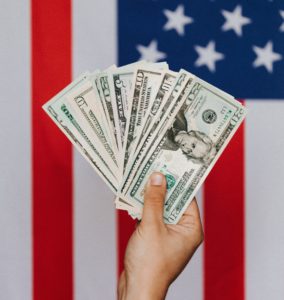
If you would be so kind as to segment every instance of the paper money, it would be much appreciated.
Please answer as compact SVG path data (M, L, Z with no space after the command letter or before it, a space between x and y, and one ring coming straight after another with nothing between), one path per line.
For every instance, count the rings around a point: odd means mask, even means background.
M118 182L113 173L109 168L106 162L101 159L101 155L97 152L96 147L92 148L92 143L84 133L81 129L80 125L76 121L73 116L67 108L63 101L69 93L80 86L88 77L88 73L81 76L71 84L67 87L60 93L53 98L47 103L43 107L48 114L79 151L92 166L111 189L113 192L117 192Z
M155 137L160 127L165 126L169 117L169 112L171 107L178 104L186 90L192 81L193 75L185 71L181 70L171 88L168 93L168 95L164 102L158 101L156 106L158 106L155 112L155 115L152 121L152 123L147 130L141 137L141 141L136 149L136 153L132 155L132 159L128 163L125 174L120 189L122 194L124 193L129 185L130 181L137 170L143 161L145 157L144 153L147 153L155 141Z
M135 153L138 144L139 145L142 141L144 136L147 134L150 127L160 108L162 107L164 100L168 98L170 94L173 84L177 76L177 73L169 70L169 71L164 72L162 80L158 89L158 91L153 100L153 101L146 114L145 119L141 127L140 126L140 131L138 135L138 139L136 141L133 152Z
M164 222L169 223L177 223L205 179L245 117L246 109L230 95L182 69L178 73L170 70L165 62L155 64L141 61L121 67L112 66L103 71L85 72L43 106L44 110L90 164L100 177L116 195L115 208L127 211L131 217L140 219L142 216L145 186L152 172L159 171L165 175L167 182L167 192L164 209Z
M106 123L102 120L103 113L100 101L98 100L93 87L92 82L88 80L78 89L66 97L68 103L81 120L81 124L85 123L84 124L89 137L94 136L94 139L99 139L97 145L101 143L105 150L108 154L110 159L115 163L115 167L112 163L112 168L118 167L116 157L107 128Z
M226 97L213 87L196 77L191 84L188 93L184 95L177 107L173 107L169 115L170 119L167 126L160 129L155 138L155 143L149 152L143 164L133 179L125 197L130 202L135 201L135 205L143 206L143 198L145 185L150 174L154 171L158 171L164 174L167 180L167 194L164 212L164 220L168 223L176 223L179 219L194 196L196 192L220 155L245 116L245 110L241 104L230 97Z
M123 145L128 115L129 105L132 101L129 99L132 86L133 78L136 66L143 64L142 62L140 63L136 63L124 66L108 72L108 79L110 90L110 97L112 106L112 110L116 135L119 145L120 153L122 154ZM123 165L123 160L120 155L121 164L121 168Z
M111 98L111 94L109 82L108 73L106 72L101 73L103 74L99 74L95 80L95 85L97 88L100 99L104 108L105 115L111 131L113 135L113 139L118 151L121 151L121 144L117 133L117 129L115 125L114 113Z
M149 104L152 102L153 98L157 91L160 83L163 77L163 71L152 68L140 68L138 67L133 77L133 86L131 92L132 101L129 108L128 117L125 134L127 138L125 141L123 148L124 159L123 170L124 170L126 166L131 153L134 149L135 140L138 139L138 134L140 129L143 125L144 118L148 110Z

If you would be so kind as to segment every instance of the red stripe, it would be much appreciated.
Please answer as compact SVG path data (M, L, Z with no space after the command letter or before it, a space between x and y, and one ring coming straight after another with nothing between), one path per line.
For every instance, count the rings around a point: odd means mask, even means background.
M117 222L118 226L117 228L118 233L117 231L118 242L117 240L118 246L118 276L120 275L124 268L124 263L123 265L125 251L128 241L133 232L135 228L135 221L131 219L131 217L124 211L118 210L117 213Z
M244 275L244 229L245 211L244 204L245 198L244 194L245 190L244 169L244 125L242 125L237 132L212 171L205 183L204 192L204 216L205 224L204 229L205 233L204 262L204 296L205 300L243 300L245 296Z
M72 148L70 143L42 110L41 106L71 81L71 0L66 0L51 1L31 0L32 14L32 102L32 134L33 140L32 144L33 180L33 300L69 300L73 299L72 234Z

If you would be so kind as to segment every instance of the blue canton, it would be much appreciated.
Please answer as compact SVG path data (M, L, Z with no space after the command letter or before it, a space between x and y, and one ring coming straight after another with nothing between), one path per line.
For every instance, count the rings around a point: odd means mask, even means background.
M184 1L171 0L167 1L125 0L119 0L118 7L119 64L124 65L140 59L148 59L154 61L166 60L172 70L186 69L238 98L247 99L284 99L284 1L255 0L251 1L192 0Z

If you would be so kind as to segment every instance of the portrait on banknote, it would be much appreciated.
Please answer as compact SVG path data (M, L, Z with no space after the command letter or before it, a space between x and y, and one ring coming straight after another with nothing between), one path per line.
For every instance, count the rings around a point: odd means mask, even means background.
M165 141L162 148L166 150L176 151L181 150L184 155L190 160L195 163L208 165L212 161L215 156L216 152L216 148L213 142L210 137L206 134L200 131L196 130L192 130L189 125L188 117L187 112L188 105L185 103L178 113L172 126L167 132Z

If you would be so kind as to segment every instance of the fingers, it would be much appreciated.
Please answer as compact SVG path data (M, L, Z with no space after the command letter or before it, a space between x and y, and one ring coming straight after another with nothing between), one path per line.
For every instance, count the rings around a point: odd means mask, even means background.
M194 198L189 205L178 223L180 225L186 226L190 228L191 230L191 237L194 238L197 247L200 245L203 240L203 236L204 236L201 219L199 209L197 203L196 198Z
M190 215L198 219L200 219L200 214L197 202L195 197L194 197L190 204L188 206L184 213L184 215Z
M144 203L143 214L141 224L164 224L163 219L164 201L166 193L166 180L163 174L156 172L151 175L146 187L146 191L144 197Z
M202 230L202 226L200 214L196 199L195 197L188 206L181 218L178 224L182 225L189 224L194 224L195 227L200 227Z

